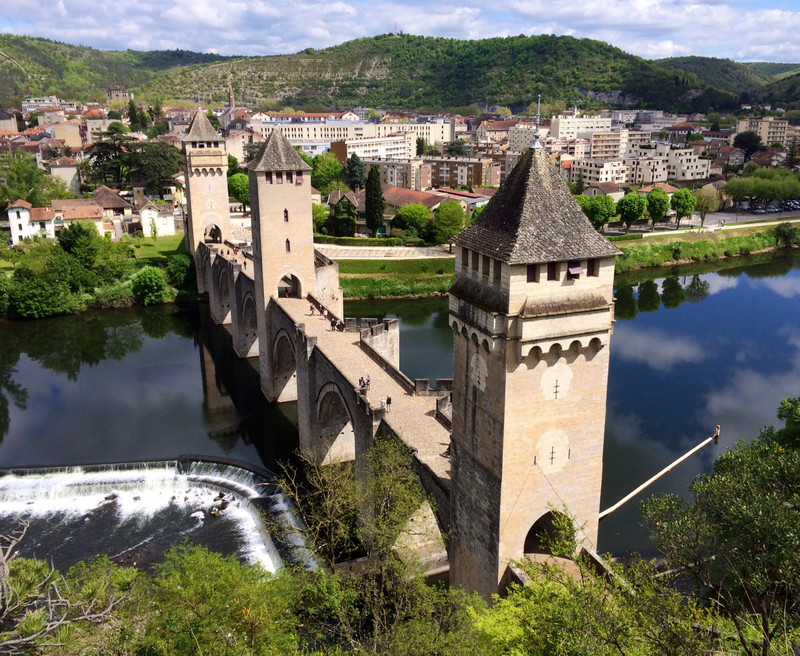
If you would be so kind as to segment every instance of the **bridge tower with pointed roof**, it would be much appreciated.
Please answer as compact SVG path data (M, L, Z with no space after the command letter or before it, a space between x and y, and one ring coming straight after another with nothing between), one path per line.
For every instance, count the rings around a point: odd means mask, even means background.
M215 131L207 116L199 109L195 114L188 130L182 141L182 147L185 158L187 211L186 244L190 253L194 258L198 245L206 241L221 242L231 238L231 224L228 200L227 175L228 165L227 155L222 137Z
M449 309L454 336L454 364L451 455L452 460L450 582L490 597L508 581L508 565L528 553L545 553L559 513L573 517L581 541L593 548L597 543L610 337L612 333L614 256L619 251L591 226L540 146L528 150L476 222L456 237L456 281L450 292Z

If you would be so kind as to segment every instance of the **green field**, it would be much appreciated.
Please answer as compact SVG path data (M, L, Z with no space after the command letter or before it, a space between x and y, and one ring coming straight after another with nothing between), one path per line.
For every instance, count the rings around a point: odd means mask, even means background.
M453 285L455 258L433 258L429 259L384 260L342 260L338 261L340 272L340 280L345 297L349 299L413 296L428 296L445 292Z

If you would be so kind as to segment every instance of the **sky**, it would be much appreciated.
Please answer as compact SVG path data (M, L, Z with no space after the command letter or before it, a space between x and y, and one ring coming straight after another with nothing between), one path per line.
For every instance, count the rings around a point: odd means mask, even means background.
M369 0L293 0L285 3L272 0L29 0L3 3L0 9L0 32L34 36L103 49L181 49L230 55L269 55L294 53L309 48L325 48L356 38L400 31L411 34L462 39L478 39L502 36L551 34L603 40L625 51L648 59L694 55L729 58L738 61L761 61L800 63L800 3L796 0L576 0Z

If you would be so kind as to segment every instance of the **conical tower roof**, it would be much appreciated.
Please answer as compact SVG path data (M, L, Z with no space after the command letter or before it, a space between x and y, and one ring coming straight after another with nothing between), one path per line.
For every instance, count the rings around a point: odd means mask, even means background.
M183 142L217 142L221 141L221 137L213 127L205 113L197 109L190 125L189 129L182 139Z
M267 137L264 143L251 162L247 164L247 168L253 171L308 171L312 168L304 161L281 131L273 130Z
M454 238L454 242L458 245L510 264L537 263L615 256L619 251L596 231L575 200L542 148L531 148L524 154L501 187L483 211L478 220Z

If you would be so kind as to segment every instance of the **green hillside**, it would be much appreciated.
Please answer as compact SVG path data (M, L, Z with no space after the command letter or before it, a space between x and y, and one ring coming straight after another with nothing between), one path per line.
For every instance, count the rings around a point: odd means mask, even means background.
M742 64L761 74L774 79L778 79L800 72L800 64L761 62L750 62Z
M21 97L31 95L55 95L67 99L88 100L105 98L105 89L115 83L130 87L142 86L158 72L174 67L201 64L226 59L220 56L178 50L143 52L130 50L120 51L108 51L62 43L39 38L0 34L0 105L15 104Z
M383 35L355 40L324 50L307 50L294 55L249 58L166 72L144 86L143 91L163 96L190 98L224 93L230 82L241 101L252 104L304 106L311 102L337 107L357 105L404 107L454 107L475 104L504 104L516 109L526 108L540 93L548 101L560 100L586 108L608 104L703 110L710 105L730 106L736 99L733 94L708 88L695 74L667 69L599 41L547 35L484 39L473 41L403 35Z
M786 76L780 77L754 95L754 100L762 102L767 102L783 105L785 109L800 109L800 72Z
M692 73L708 85L737 94L754 91L766 85L770 80L770 74L750 65L738 63L728 59L694 56L659 59L654 62L658 65Z

